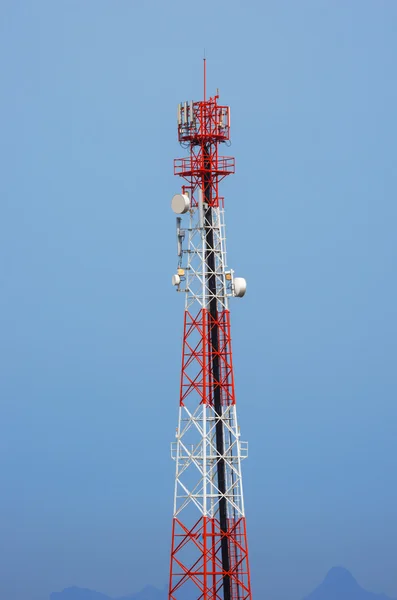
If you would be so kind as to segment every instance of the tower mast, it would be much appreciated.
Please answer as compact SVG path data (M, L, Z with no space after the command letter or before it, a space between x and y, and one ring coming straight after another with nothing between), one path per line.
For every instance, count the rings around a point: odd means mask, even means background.
M180 103L178 107L178 137L181 145L189 149L189 157L174 160L174 172L185 180L181 193L172 198L172 208L177 214L178 269L172 280L178 291L185 293L185 309L179 415L176 440L170 447L176 466L169 594L169 600L189 599L218 600L251 600L250 579L241 470L241 462L248 454L247 442L241 442L236 412L230 328L229 297L243 297L246 289L245 279L234 277L233 271L227 268L224 214L224 198L219 195L219 183L228 175L234 173L234 158L218 155L218 146L230 139L230 108L218 104L219 95L206 99L206 62L204 58L204 101Z

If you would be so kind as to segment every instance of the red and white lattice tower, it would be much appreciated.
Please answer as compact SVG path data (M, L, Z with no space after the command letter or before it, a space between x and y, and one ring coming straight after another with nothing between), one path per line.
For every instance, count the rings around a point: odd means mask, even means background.
M172 208L177 214L178 269L172 280L178 291L185 293L184 327L178 427L171 451L176 467L169 592L169 600L251 600L251 592L241 467L241 462L247 455L247 443L241 441L236 410L230 326L229 297L243 297L246 287L245 279L234 277L233 271L227 267L224 213L224 198L220 195L219 184L228 175L234 173L234 158L219 155L219 145L230 140L230 108L218 104L219 94L206 100L204 60L204 101L184 102L178 106L178 135L181 145L189 149L189 157L174 160L174 172L185 180L181 193L172 198Z

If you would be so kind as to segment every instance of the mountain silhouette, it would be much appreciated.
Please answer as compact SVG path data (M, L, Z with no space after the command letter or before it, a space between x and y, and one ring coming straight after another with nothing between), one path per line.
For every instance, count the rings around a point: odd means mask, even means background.
M167 600L168 596L168 590L169 589L165 588L161 590L150 585L148 585L139 592L128 596L124 596L120 598L114 600Z
M117 598L112 598L106 595L89 589L74 587L65 588L62 592L55 592L50 595L50 600L167 600L167 589L160 590L152 586L148 585L137 593Z
M323 582L311 593L302 600L392 600L383 594L377 594L364 590L357 582L348 570L342 567L333 567L327 574Z
M342 567L333 567L327 574L323 582L311 593L302 600L392 600L383 594L377 594L364 590L357 582L348 570ZM137 593L117 598L113 598L92 590L75 587L70 587L65 589L61 592L55 592L50 595L50 600L168 600L167 587L162 590L149 585Z
M98 592L91 590L82 588L74 587L70 587L65 589L61 592L55 592L50 594L50 600L112 600L110 597Z

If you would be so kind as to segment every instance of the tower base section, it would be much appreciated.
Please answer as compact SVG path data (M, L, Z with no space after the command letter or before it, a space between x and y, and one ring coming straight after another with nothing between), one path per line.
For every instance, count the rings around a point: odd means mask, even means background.
M192 525L188 526L176 518L173 519L170 579L169 586L169 600L224 600L224 589L230 590L230 600L251 600L251 591L245 518L240 518L236 520L228 519L228 527L226 532L222 531L218 519L203 516ZM229 549L230 567L228 573L222 568L222 542L226 537Z

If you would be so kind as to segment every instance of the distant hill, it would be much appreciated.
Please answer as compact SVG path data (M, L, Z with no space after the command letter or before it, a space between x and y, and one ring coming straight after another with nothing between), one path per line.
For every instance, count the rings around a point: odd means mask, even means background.
M75 587L70 587L65 589L61 592L55 592L50 595L50 600L167 600L167 589L160 590L152 586L147 586L140 591L141 592L117 598L113 598L95 591L87 589Z
M348 570L341 567L334 567L329 571L324 580L314 591L302 600L391 600L383 594L377 594L366 591L360 586Z
M383 594L377 594L364 590L357 582L348 570L341 567L334 567L329 571L324 580L314 591L302 600L392 600ZM91 590L74 587L67 588L61 592L55 592L51 594L50 600L167 600L167 589L160 590L152 586L147 586L138 593L120 598L112 598L106 595Z
M139 592L135 594L130 595L115 599L116 600L167 600L168 596L168 589L164 588L163 590L159 590L159 589L152 586L148 585Z
M50 600L112 600L110 597L105 595L98 592L87 589L75 587L65 588L62 592L55 592L50 595Z

